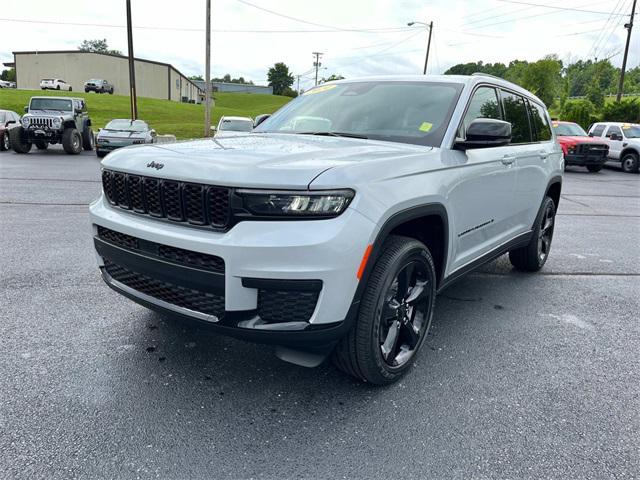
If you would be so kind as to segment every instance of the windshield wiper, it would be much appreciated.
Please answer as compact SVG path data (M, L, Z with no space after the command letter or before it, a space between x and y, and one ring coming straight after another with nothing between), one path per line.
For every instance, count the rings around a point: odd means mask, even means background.
M317 132L294 132L296 133L305 135L328 136L341 137L352 138L365 139L370 138L364 135L345 132L323 131L319 131Z

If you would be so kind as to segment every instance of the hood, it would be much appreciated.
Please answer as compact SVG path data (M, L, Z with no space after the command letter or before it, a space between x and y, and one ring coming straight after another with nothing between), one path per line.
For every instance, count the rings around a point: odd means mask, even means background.
M103 162L103 167L126 172L179 180L239 187L306 188L320 174L330 169L374 159L393 158L421 151L425 152L426 147L387 142L346 138L288 134L248 134L241 136L222 137L170 144L136 146L111 153ZM154 166L147 167L153 160ZM163 164L158 170L157 164Z
M602 139L598 139L593 137L585 136L558 136L557 139L560 144L565 144L572 145L580 143L597 143L606 144Z
M38 117L56 117L56 118L68 116L73 116L73 112L69 112L54 110L30 110L29 112L24 114L23 117L31 117L29 116Z

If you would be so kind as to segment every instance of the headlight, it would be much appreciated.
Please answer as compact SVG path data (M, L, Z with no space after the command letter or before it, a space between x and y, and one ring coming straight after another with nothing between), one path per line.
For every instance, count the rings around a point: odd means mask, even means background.
M277 217L307 217L324 218L338 216L345 210L352 200L355 194L352 190L340 190L309 192L305 191L271 191L242 189L236 192L243 198L243 206L247 211L256 216Z
M54 118L52 123L54 128L58 129L59 128L62 126L62 120L59 118Z
M28 128L30 121L28 117L24 117L21 119L21 123L23 127L24 128Z

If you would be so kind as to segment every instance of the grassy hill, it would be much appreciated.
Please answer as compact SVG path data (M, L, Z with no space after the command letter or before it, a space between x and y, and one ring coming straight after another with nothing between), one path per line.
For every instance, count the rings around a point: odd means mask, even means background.
M172 101L147 98L138 98L138 116L149 123L159 134L174 134L179 139L203 137L204 107L200 105L180 103ZM0 89L0 109L7 109L22 114L24 106L28 104L30 97L43 95L83 97L86 101L95 132L113 118L130 118L130 102L128 96L74 92L61 92L34 90ZM215 106L212 110L212 124L216 125L222 115L255 116L264 113L272 113L291 99L287 97L270 95L239 93L216 93L214 96Z

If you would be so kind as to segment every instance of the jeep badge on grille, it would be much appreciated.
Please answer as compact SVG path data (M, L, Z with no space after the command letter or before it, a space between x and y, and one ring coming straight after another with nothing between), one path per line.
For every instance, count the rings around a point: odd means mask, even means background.
M146 166L150 168L154 168L158 170L162 169L164 166L164 164L155 162L156 161L151 161L151 162L146 165Z

